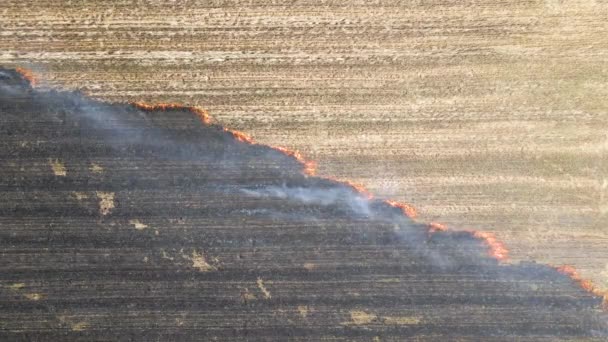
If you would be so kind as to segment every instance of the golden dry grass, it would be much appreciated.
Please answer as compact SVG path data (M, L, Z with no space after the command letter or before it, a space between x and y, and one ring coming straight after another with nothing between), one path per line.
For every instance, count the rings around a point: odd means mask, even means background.
M608 288L608 168L607 164L608 132L608 6L605 1L435 1L423 2L331 0L320 5L311 1L150 2L135 6L129 1L102 2L87 0L58 6L56 1L29 1L5 0L0 15L0 65L31 67L39 76L41 84L81 89L92 96L114 101L169 101L203 106L223 124L248 132L260 142L298 149L319 162L320 174L355 180L379 195L412 203L419 209L421 220L439 221L455 227L493 230L509 246L513 258L577 266L583 275Z

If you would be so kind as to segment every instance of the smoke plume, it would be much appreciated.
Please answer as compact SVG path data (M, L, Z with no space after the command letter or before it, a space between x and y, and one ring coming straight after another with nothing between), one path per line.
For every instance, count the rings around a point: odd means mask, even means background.
M335 338L351 340L404 340L531 340L548 341L608 337L608 322L601 308L603 298L590 285L583 288L574 271L532 263L510 264L501 261L506 252L491 248L499 242L486 233L447 230L413 221L404 205L375 198L350 184L314 176L312 165L296 152L255 143L245 135L213 123L204 110L176 105L118 104L93 100L79 93L34 88L22 73L0 68L0 245L3 251L0 275L0 336L4 340L173 340L194 341L203 339L316 340Z

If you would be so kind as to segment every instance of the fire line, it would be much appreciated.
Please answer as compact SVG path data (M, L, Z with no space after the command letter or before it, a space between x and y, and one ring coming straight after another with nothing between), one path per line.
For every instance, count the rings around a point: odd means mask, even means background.
M299 151L276 146L271 146L258 143L246 133L217 125L224 131L230 134L237 140L243 143L268 147L295 159L302 165L302 173L307 176L316 176L316 162L305 158ZM129 103L136 108L146 111L158 111L181 110L189 111L198 117L204 125L214 125L213 119L207 111L199 107L172 103L159 103L151 104L139 101ZM487 254L500 262L507 262L509 252L505 245L498 239L494 233L475 230L463 230L483 243L487 248ZM608 311L608 291L599 290L591 281L582 278L574 267L567 265L551 266L560 273L569 277L583 289L603 299L602 308ZM340 180L330 177L320 177L349 187L361 196L370 200L375 196L362 185L346 180ZM417 211L411 204L386 199L382 202L399 209L405 216L413 220L417 218ZM33 72L27 68L18 67L14 69L33 87L37 85L38 81ZM426 224L429 234L451 230L441 223L431 222Z

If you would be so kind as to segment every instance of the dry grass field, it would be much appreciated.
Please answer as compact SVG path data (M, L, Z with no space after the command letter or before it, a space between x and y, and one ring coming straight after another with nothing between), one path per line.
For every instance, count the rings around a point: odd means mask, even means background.
M608 4L602 0L559 1L437 0L423 1L363 0L157 1L44 1L3 0L0 10L0 65L30 67L39 77L40 85L79 89L93 97L113 101L177 102L205 107L221 124L250 133L257 141L296 149L318 162L318 173L361 183L380 197L402 200L418 207L420 221L438 221L456 228L494 231L509 247L512 259L571 265L599 285L608 289Z
M0 215L0 341L376 341L606 341L608 331L608 297L578 278L573 270L524 261L515 265L501 262L504 252L492 239L475 232L447 230L413 221L408 212L394 203L371 197L349 184L307 174L308 166L289 152L248 141L242 134L209 121L203 112L181 107L97 102L78 93L36 89L16 70L0 69Z

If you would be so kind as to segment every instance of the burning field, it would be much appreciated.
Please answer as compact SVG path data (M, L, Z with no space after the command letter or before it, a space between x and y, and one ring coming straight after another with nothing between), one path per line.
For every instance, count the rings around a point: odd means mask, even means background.
M376 197L357 184L315 176L315 164L296 151L256 143L248 135L216 124L205 110L173 104L113 104L92 100L79 93L32 88L32 76L22 71L0 69L0 163L0 216L2 259L0 278L0 336L2 340L70 341L113 340L170 341L229 340L347 340L351 341L438 340L603 340L608 336L608 321L603 294L569 267L507 262L508 250L491 233L476 231L452 231L437 223L418 223L413 206Z

